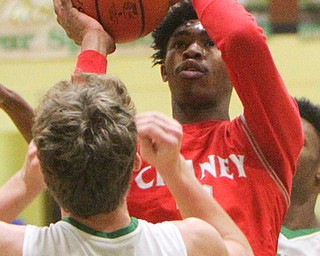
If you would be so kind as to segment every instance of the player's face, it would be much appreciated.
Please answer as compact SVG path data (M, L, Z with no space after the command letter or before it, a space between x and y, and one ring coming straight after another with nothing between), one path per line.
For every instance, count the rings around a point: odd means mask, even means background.
M320 136L317 132L313 125L306 120L302 118L302 124L304 135L304 144L299 156L297 164L297 169L296 174L293 179L293 193L301 196L304 189L309 190L309 191L315 188L316 181L315 177L317 171L320 172Z
M190 106L191 104L196 107L200 105L210 105L214 104L222 98L230 99L232 88L227 73L225 65L221 58L221 53L217 48L199 21L200 20L190 20L189 22L177 28L171 36L168 42L167 48L167 52L164 65L161 66L161 70L163 81L168 82L171 91L173 103L181 105L186 104Z

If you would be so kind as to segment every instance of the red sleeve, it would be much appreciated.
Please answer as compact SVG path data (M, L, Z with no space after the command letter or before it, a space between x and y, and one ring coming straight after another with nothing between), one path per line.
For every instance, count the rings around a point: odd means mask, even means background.
M77 73L90 73L105 74L106 72L107 64L107 60L105 56L96 51L92 50L86 50L82 52L81 52L78 57L76 67L74 71L75 75Z
M270 164L282 181L287 181L295 170L296 161L303 144L303 135L301 125L300 116L294 100L289 94L279 73L275 65L262 30L256 23L251 15L235 0L193 0L194 7L202 24L221 52L223 59L225 63L232 83L244 107L244 125L247 125L254 137L259 147Z

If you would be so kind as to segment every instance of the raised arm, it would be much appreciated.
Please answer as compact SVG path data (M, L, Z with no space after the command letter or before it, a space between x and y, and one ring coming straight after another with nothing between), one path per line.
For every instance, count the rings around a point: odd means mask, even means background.
M28 147L28 150L24 164L21 169L12 176L0 189L0 221L10 222L14 220L21 212L21 211L30 204L37 195L46 189L46 185L45 185L37 156L36 146L31 142Z
M7 114L11 119L24 138L28 143L32 140L32 128L34 115L34 111L32 107L19 95L15 92L11 90L0 84L0 106Z
M244 235L228 215L222 208L203 188L192 172L188 167L186 162L180 152L180 148L182 136L182 129L180 124L176 121L167 117L161 113L140 113L136 118L141 148L141 156L151 165L155 166L157 170L161 175L175 199L181 214L183 218L195 217L203 220L210 224L221 236L213 236L213 241L207 241L212 243L211 254L217 247L221 246L221 238L228 251L229 255L253 255L249 243ZM190 235L193 231L181 228L182 234Z
M259 27L250 13L235 0L227 0L223 1L215 0L193 0L193 4L198 16L209 35L213 39L220 51L227 68L230 79L244 107L244 117L241 124L244 128L254 149L253 154L259 154L259 159L268 159L263 163L272 169L283 183L287 191L290 191L290 182L295 169L296 161L303 144L302 128L298 110L294 100L289 94L275 64L267 44L263 30Z

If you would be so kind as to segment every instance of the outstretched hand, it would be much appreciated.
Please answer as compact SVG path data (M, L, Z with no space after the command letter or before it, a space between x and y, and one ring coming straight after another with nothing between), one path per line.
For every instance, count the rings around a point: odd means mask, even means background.
M53 0L54 10L57 16L58 23L62 26L66 33L68 37L74 41L78 45L84 46L84 41L94 35L93 40L89 39L92 43L93 41L96 45L100 39L102 43L102 46L106 52L102 53L105 55L109 54L115 51L116 48L114 40L111 36L107 33L99 22L93 18L79 11L73 7L71 0ZM95 40L98 36L99 40Z
M168 175L171 176L170 172L180 169L180 165L183 158L180 153L181 142L182 138L182 127L176 120L172 119L161 113L153 112L147 112L136 115L136 121L140 142L140 152L143 159L155 167L164 178Z

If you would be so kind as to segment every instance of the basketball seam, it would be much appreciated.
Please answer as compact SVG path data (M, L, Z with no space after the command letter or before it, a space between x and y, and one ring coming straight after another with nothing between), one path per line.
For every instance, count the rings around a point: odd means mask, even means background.
M107 30L102 21L100 13L99 4L99 0L95 0L96 10L97 18L99 23L101 24L104 29L104 30L108 31Z
M145 16L144 9L143 5L142 0L139 0L140 5L141 19L141 32L139 37L142 37L145 31Z

